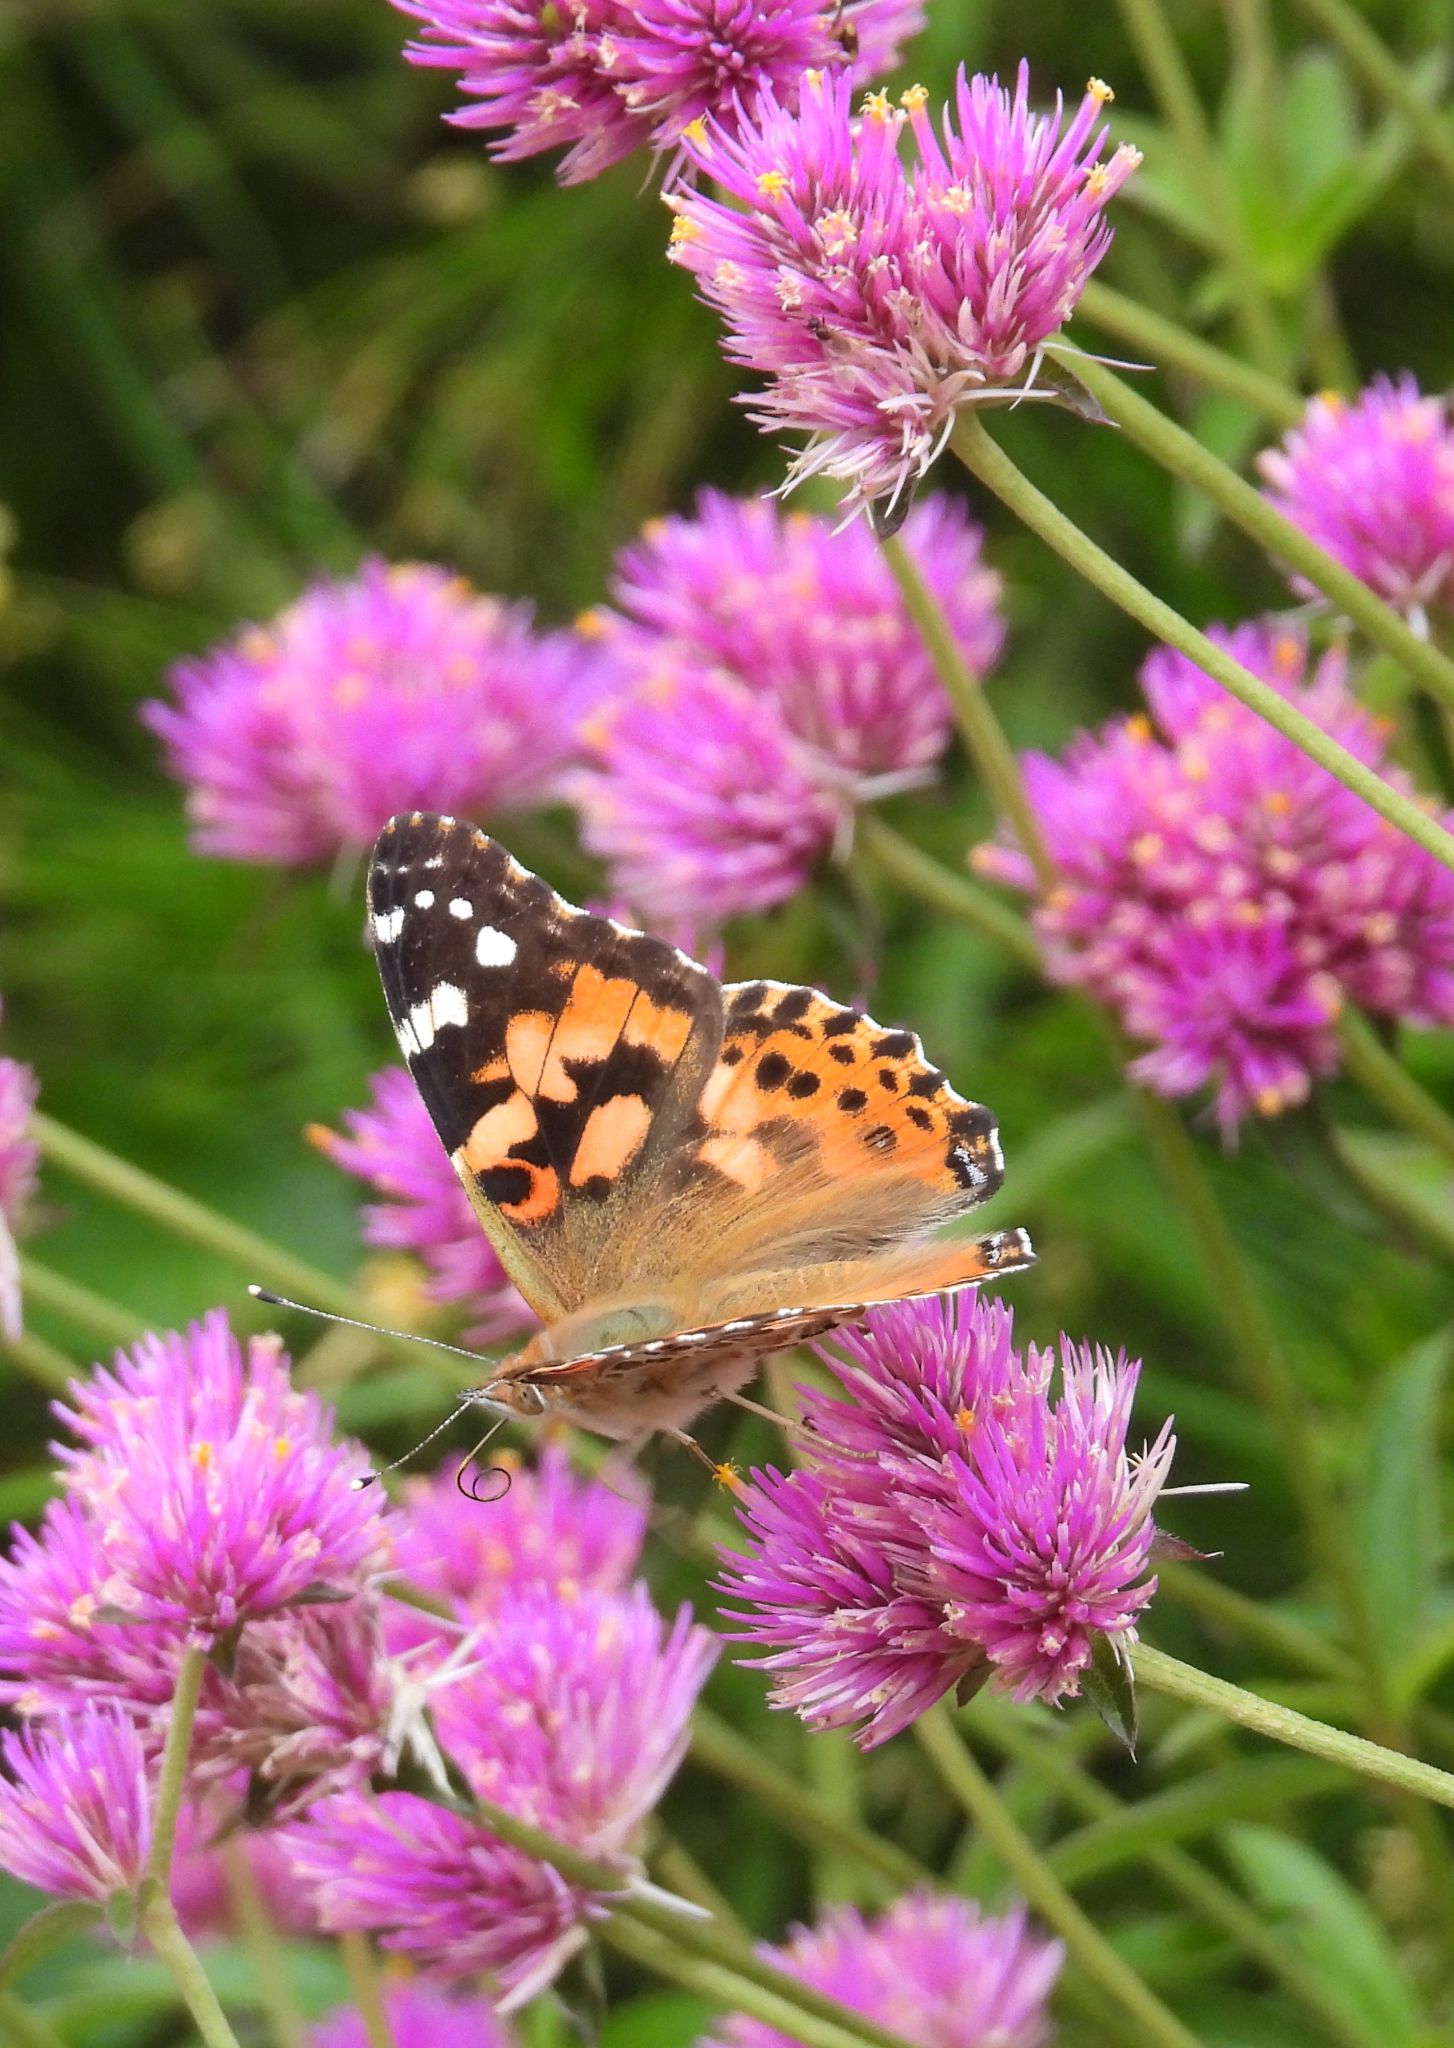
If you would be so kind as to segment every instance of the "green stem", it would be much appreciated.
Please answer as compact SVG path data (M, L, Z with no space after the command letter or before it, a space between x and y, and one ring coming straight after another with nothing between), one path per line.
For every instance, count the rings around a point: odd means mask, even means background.
M32 1124L46 1161L125 1207L144 1216L172 1234L227 1259L250 1277L282 1293L292 1294L337 1314L360 1315L360 1301L336 1280L259 1235L42 1113L36 1113Z
M1349 2048L1368 2048L1368 2032L1349 2016L1341 1999L1328 1989L1319 1973L1305 1964L1291 1944L1191 1854L1178 1846L1153 1845L1142 1849L1140 1860L1159 1878L1279 1982ZM985 1715L976 1708L973 1717L974 1732L1043 1781L1051 1781L1072 1809L1092 1820L1109 1820L1136 1812L1063 1751L1062 1745L1038 1735L1021 1710Z
M715 1962L682 1952L661 1935L632 1920L619 1917L605 1924L602 1937L621 1953L661 1977L706 1998L726 2010L741 2011L806 2048L858 2048L860 2037L809 2013L796 2004Z
M1406 1249L1411 1237L1435 1258L1454 1263L1454 1219L1444 1187L1428 1188L1408 1173L1406 1160L1383 1157L1380 1141L1367 1133L1331 1126L1328 1135L1330 1147L1343 1173L1388 1225L1396 1241Z
M1273 1610L1265 1601L1253 1600L1208 1572L1205 1566L1166 1562L1157 1566L1162 1595L1303 1671L1345 1683L1355 1682L1359 1673L1353 1659L1314 1630Z
M26 1255L21 1260L22 1297L28 1306L49 1311L98 1342L112 1347L129 1345L146 1332L141 1317Z
M640 1891L615 1865L599 1862L486 1799L475 1798L471 1811L499 1838L560 1872L572 1883L608 1898L615 1914L663 1937L674 1948L718 1967L772 1995L794 2010L796 2038L808 2042L804 2019L826 2023L833 2036L820 2035L825 2048L913 2048L902 2037L855 2012L763 1960L752 1948L728 1935L713 1921L697 1918Z
M275 2048L306 2048L309 2031L290 1978L287 1962L276 1927L238 1835L230 1835L217 1846L228 1894L246 1956L256 1979L259 1998Z
M1328 33L1353 69L1371 91L1383 99L1402 116L1427 159L1454 184L1454 138L1445 119L1421 95L1401 63L1370 28L1360 12L1344 0L1298 0L1304 11Z
M74 1361L58 1348L29 1332L23 1332L18 1338L3 1343L3 1355L38 1385L49 1392L64 1393L77 1376L78 1369Z
M1284 431L1302 421L1306 402L1294 388L1263 373L1162 314L1144 306L1095 278L1084 285L1076 313L1106 334L1145 353L1155 365L1183 374L1206 387L1247 404L1276 431Z
M1248 346L1266 373L1279 374L1284 362L1284 347L1258 274L1256 254L1223 170L1217 147L1177 41L1156 0L1117 0L1122 21L1161 110L1180 162L1194 189L1218 243L1235 310Z
M37 2013L12 1992L0 1989L0 2038L12 2048L67 2048L61 2036Z
M899 587L906 608L950 700L963 741L998 816L1010 825L1017 841L1034 866L1043 886L1050 887L1056 874L1026 792L1017 759L987 701L981 680L967 665L941 607L900 534L882 541L883 555Z
M1157 2048L1198 2048L1194 2037L1109 1944L1062 1885L1022 1830L956 1731L943 1705L933 1708L914 1724L914 1733L936 1767L943 1782L994 1850L1034 1911L1059 1934L1081 1969L1109 1996L1132 2023L1137 2038Z
M865 810L856 820L855 837L864 854L883 874L935 910L953 918L995 942L1027 966L1040 972L1043 964L1039 948L1023 919L968 876L960 875L912 844L876 813Z
M368 1937L358 1930L348 1929L339 1934L339 1947L353 1999L362 2019L369 2048L395 2048L395 2042L375 1956Z
M1412 799L1389 785L1262 680L1243 667L1113 560L1017 469L971 413L962 411L951 442L965 466L1082 576L1160 640L1184 654L1413 841L1454 870L1454 839Z
M761 1749L707 1709L699 1706L692 1721L691 1760L754 1796L761 1808L807 1842L837 1849L902 1889L927 1880L924 1867L897 1846L821 1804L797 1777L770 1761Z
M1196 489L1272 556L1300 574L1442 703L1454 705L1454 664L1428 639L1420 638L1397 611L1382 602L1367 584L1322 550L1252 485L1107 367L1053 346L1048 352L1069 367L1115 423L1166 471Z
M154 1892L141 1907L139 1923L152 1948L169 1973L207 2048L240 2048L236 2038L197 1955L186 1938L164 1892Z
M1320 1722L1205 1673L1145 1644L1132 1645L1130 1655L1137 1679L1152 1690L1211 1713L1274 1740L1335 1763L1367 1779L1454 1809L1454 1775L1407 1755Z
M1394 1121L1435 1148L1454 1164L1454 1119L1407 1071L1380 1038L1366 1018L1356 1011L1346 1007L1339 1018L1339 1032L1345 1068Z

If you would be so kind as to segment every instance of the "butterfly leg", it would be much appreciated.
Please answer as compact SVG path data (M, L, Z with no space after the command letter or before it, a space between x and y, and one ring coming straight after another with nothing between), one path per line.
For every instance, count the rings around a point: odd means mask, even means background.
M735 1466L729 1463L720 1463L712 1459L699 1443L682 1430L671 1428L662 1431L692 1454L711 1474L717 1483L730 1491L741 1491L744 1483Z

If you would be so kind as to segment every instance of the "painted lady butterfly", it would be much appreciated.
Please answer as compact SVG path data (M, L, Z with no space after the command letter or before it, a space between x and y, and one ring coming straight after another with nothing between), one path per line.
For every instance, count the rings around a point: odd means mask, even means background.
M889 1029L809 988L760 981L725 986L670 944L569 905L476 827L418 812L393 819L379 838L369 870L370 932L399 1045L479 1219L509 1275L546 1326L480 1392L520 1414L550 1410L612 1438L673 1432L711 1401L735 1395L769 1353L859 1320L873 1303L950 1289L1034 1262L1023 1230L935 1243L936 1228L982 1203L1000 1184L1003 1166L992 1115L955 1094L910 1031Z

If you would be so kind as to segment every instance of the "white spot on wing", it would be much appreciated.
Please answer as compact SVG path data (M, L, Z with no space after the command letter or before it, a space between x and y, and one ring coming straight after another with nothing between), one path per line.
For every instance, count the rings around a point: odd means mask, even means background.
M469 1006L465 991L452 983L440 982L432 991L430 1003L435 1031L449 1025L463 1027L468 1023Z
M433 907L435 899L434 892L428 888L417 890L413 899L415 907L425 911Z
M507 932L491 926L482 926L476 936L475 951L478 964L485 968L495 968L506 967L513 963L518 950L517 942Z
M460 920L467 920L473 916L473 905L469 900L462 897L451 898L448 908L451 915Z
M375 913L372 921L374 937L379 943L392 944L399 938L405 919L405 912L401 906L383 913Z
M430 1002L427 1000L411 1007L407 1017L400 1029L401 1044L406 1030L413 1042L413 1049L418 1052L426 1051L432 1045L435 1033L435 1026Z
M422 864L426 870L437 870L444 866L444 854L436 854L427 858Z

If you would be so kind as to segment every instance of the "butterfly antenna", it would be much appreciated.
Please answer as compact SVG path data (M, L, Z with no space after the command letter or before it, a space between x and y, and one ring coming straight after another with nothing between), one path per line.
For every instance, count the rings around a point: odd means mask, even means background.
M476 1364L487 1363L478 1352L417 1333L378 1325L299 1302L251 1283L246 1291L257 1301L392 1339L423 1345L469 1359Z
M452 1426L458 1417L479 1404L476 1398L470 1397L463 1401L409 1450L385 1466L356 1476L350 1483L353 1490L362 1490L414 1459L420 1452ZM508 1417L501 1416L462 1463L461 1472Z

